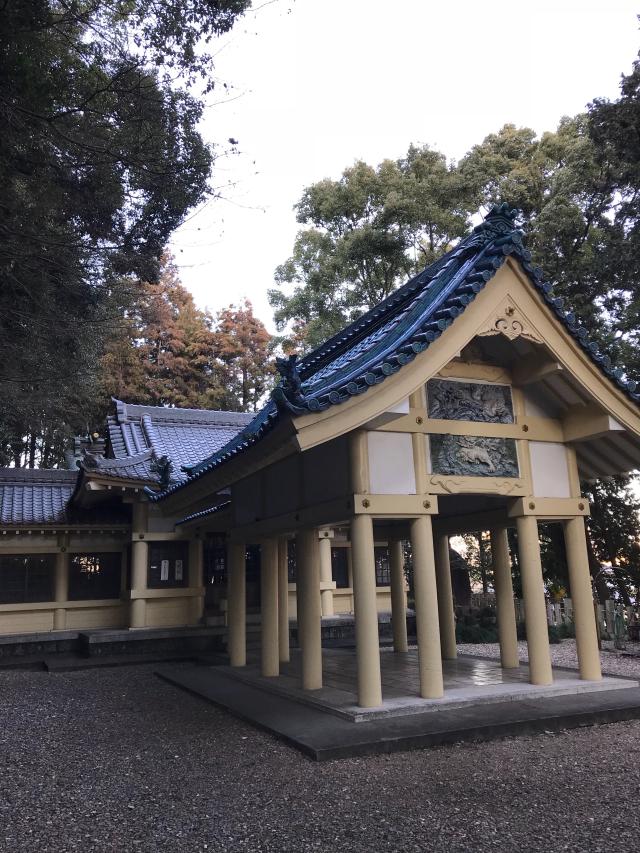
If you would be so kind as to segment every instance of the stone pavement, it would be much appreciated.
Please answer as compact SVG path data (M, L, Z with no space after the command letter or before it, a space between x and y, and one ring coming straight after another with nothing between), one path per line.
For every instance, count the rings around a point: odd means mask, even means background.
M445 663L445 698L438 700L419 699L416 654L382 653L383 707L363 710L356 705L355 684L355 653L342 650L324 650L324 687L320 691L303 692L299 687L297 654L279 678L262 679L256 663L234 670L226 666L170 665L159 667L156 673L165 680L223 708L261 728L266 729L317 760L403 750L465 740L483 740L526 732L555 730L584 725L640 717L640 689L637 681L609 677L600 682L581 682L574 670L554 670L555 683L547 688L529 685L527 666L505 671L494 661L466 657Z

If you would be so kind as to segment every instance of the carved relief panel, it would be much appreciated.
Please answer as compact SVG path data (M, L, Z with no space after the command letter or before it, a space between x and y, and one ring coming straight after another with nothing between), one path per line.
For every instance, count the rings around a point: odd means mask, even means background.
M501 477L519 477L519 472L516 447L514 439L482 437L471 435L445 435L430 435L431 467L433 473L447 475ZM513 423L514 419L511 392L509 386L435 379L427 384L428 417L436 419L489 423Z

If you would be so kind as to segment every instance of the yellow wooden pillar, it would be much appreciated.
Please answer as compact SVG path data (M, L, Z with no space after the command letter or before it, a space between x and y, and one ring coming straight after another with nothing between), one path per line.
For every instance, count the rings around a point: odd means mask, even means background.
M326 588L326 584L331 584L333 579L332 572L331 541L331 532L327 530L320 530L319 535L320 581L322 586L321 593L321 608L323 617L329 617L334 615L333 592L332 588Z
M147 588L148 556L148 543L143 540L134 540L132 544L132 591L131 612L131 628L142 628L146 626L146 600L145 595Z
M416 622L420 680L420 695L424 698L439 698L443 696L443 681L439 625L436 576L431 517L426 515L411 520L411 541L412 545Z
M298 634L301 651L302 677L302 687L306 690L320 689L322 685L321 611L318 541L317 531L313 529L299 531L296 537L296 586Z
M192 599L192 622L198 625L204 616L204 578L203 573L204 545L202 539L198 538L190 540L189 545L189 586L199 591Z
M279 652L279 661L282 663L288 662L290 658L289 631L288 594L288 540L283 537L278 540L278 630Z
M362 707L376 707L382 703L382 697L376 587L373 527L371 517L363 514L354 516L351 523L356 645L358 692L358 704Z
M540 685L550 685L553 680L549 646L548 632L537 519L533 516L517 517L518 550L524 601L527 644L528 648L530 683Z
M246 544L234 542L228 545L227 615L228 623L228 651L231 667L242 667L246 665Z
M509 553L507 529L503 527L490 530L493 568L501 662L502 668L515 668L519 666L519 656L511 568L511 562Z
M268 677L279 676L278 604L278 541L274 538L262 540L261 547L261 656L262 675Z
M439 534L436 542L435 559L438 609L441 655L444 660L456 659L457 655L456 636L456 628L452 587L449 548L449 538L447 534Z
M406 652L408 648L406 616L406 608L404 562L403 544L401 540L393 539L389 543L391 592L393 642L394 652Z
M145 539L148 523L148 505L144 503L135 503L132 508L132 534L131 559L131 597L130 628L142 628L146 626L146 595L148 580L148 545Z
M69 586L69 555L67 551L66 546L62 546L60 550L56 555L55 568L54 591L56 606L54 614L53 626L54 630L64 630L66 627L66 612L65 605L68 600Z
M598 681L602 678L589 568L584 519L580 516L564 521L564 533L569 574L570 590L573 608L578 658L581 679Z

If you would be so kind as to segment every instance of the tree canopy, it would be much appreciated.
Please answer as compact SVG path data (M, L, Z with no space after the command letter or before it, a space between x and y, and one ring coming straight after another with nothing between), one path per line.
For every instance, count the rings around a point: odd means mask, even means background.
M177 270L171 258L164 255L158 282L141 281L128 293L129 301L120 307L122 319L113 329L101 362L100 388L104 408L110 396L142 404L245 411L254 410L264 395L273 370L270 348L271 337L261 321L255 317L250 303L245 301L239 306L229 306L214 316L209 312L198 309L191 294L180 282Z
M203 104L185 86L201 76L206 89L212 61L196 44L228 30L249 3L242 0L168 2L107 0L9 0L0 11L0 111L3 129L0 146L0 461L26 459L19 446L52 429L80 429L96 401L98 367L106 331L112 322L113 291L126 282L157 279L159 260L166 242L187 211L207 196L214 153L196 130Z

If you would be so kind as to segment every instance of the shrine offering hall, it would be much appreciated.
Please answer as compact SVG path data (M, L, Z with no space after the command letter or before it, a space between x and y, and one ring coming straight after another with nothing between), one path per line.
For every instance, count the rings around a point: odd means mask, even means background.
M156 408L115 401L104 439L75 443L67 470L0 470L0 635L23 635L108 629L135 630L203 625L218 626L233 669L247 666L247 627L259 623L259 672L276 683L290 658L290 628L295 628L298 688L311 693L323 687L323 618L352 613L355 621L354 693L361 708L376 708L384 702L379 641L379 614L391 613L394 655L408 655L405 556L410 554L417 648L415 694L431 701L444 696L443 663L456 658L455 616L449 538L468 531L490 530L502 668L519 667L508 528L516 530L529 659L528 679L534 686L552 683L538 523L555 521L563 525L581 680L597 682L601 677L585 531L590 504L581 495L580 482L640 468L640 394L598 349L531 262L511 210L502 204L453 249L366 314L305 357L279 361L281 378L268 403L256 414Z

